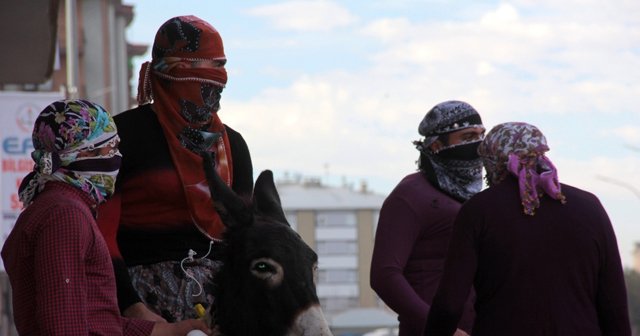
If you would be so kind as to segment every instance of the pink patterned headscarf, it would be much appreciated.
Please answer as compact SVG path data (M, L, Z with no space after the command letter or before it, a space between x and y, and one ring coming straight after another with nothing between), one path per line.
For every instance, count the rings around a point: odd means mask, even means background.
M535 215L535 209L541 205L539 199L546 194L564 204L567 200L562 193L556 169L551 160L543 154L549 150L545 136L535 126L521 122L510 122L497 125L491 129L479 147L478 152L482 159L486 172L486 179L489 187L501 183L510 173L518 179L520 195L525 215Z

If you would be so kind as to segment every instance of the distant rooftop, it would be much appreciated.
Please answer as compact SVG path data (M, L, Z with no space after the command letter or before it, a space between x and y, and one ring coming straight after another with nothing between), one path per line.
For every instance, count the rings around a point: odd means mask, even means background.
M360 188L356 189L350 186L345 186L339 187L323 185L320 180L311 178L312 179L282 180L277 181L276 184L281 200L284 209L289 211L294 210L342 210L365 209L380 209L385 198L385 196L373 193L367 189L366 183L361 183Z

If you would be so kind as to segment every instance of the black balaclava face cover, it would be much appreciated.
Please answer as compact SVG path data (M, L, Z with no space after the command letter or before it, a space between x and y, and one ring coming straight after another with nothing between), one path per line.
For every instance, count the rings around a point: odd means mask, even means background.
M419 164L420 170L424 172L430 182L450 196L462 202L467 200L482 189L482 162L477 153L477 148L482 140L476 140L452 145L448 145L436 152L430 150L430 145L442 135L468 128L477 127L484 129L481 119L477 111L469 104L459 101L446 101L435 106L426 114L419 126L419 133L425 137L423 141L415 141L414 144L421 154Z

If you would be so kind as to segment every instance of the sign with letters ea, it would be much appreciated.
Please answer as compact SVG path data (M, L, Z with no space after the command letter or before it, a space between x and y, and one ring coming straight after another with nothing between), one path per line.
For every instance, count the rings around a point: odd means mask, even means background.
M2 215L0 222L0 247L4 244L5 239L11 230L22 208L18 195L18 189L23 177L33 169L33 162L30 155L33 150L31 135L35 119L40 112L49 104L65 97L59 92L22 92L0 91L0 155L1 167L0 190L0 211ZM0 261L0 269L4 269L1 260Z

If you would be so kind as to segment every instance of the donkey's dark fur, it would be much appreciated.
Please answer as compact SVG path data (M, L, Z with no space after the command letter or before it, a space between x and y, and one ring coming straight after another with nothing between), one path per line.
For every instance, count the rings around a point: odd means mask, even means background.
M317 255L288 224L282 209L271 171L263 171L256 181L252 201L246 200L239 197L223 184L215 172L208 170L207 177L216 208L227 228L224 235L225 246L222 253L223 265L215 280L216 294L215 310L212 317L223 335L270 335L277 336L286 335L291 329L298 314L310 307L318 304L314 280L314 272L317 261ZM205 157L205 165L212 159Z

